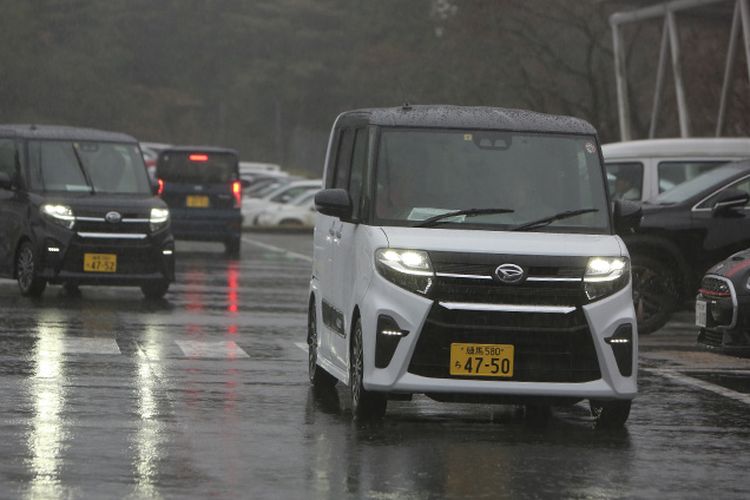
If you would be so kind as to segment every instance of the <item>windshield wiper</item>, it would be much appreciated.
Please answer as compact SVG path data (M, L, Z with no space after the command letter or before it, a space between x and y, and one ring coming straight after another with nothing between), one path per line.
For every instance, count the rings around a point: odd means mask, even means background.
M504 208L484 208L480 209L474 208L468 209L458 210L445 213L430 217L414 225L413 227L430 227L438 224L447 222L445 219L458 216L472 217L481 215L500 214L511 213L515 210Z
M599 210L595 208L584 208L580 209L564 211L556 214L526 223L522 224L511 229L514 231L520 231L545 226L555 221L587 213L598 212Z

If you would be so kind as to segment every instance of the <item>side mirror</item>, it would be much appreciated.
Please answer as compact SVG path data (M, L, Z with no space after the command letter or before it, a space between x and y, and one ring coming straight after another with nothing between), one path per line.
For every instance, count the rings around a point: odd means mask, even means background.
M341 219L348 219L352 213L352 205L351 200L347 191L343 189L324 189L316 193L314 200L317 211L322 214L340 218Z
M613 210L615 231L619 234L630 232L638 228L642 215L642 211L640 203L627 200L615 200Z
M6 172L0 172L0 188L9 190L12 189L13 185L12 179L10 177Z
M733 209L743 207L747 205L748 201L750 201L750 195L746 192L733 188L729 188L719 193L712 207L712 212L716 215L728 212Z

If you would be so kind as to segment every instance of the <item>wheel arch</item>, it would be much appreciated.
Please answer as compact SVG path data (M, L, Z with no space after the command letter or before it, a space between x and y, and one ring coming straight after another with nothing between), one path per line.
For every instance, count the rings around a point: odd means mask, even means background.
M663 262L675 271L679 286L680 295L685 296L687 285L690 283L691 269L684 256L676 244L666 239L654 236L642 235L636 235L636 236L625 238L624 241L632 259L635 254L645 255Z
M358 305L355 305L352 312L350 326L349 325L348 346L348 351L351 357L352 342L351 340L353 336L355 324L361 317L361 313Z
M16 263L19 255L20 250L22 246L26 241L33 245L32 239L25 235L22 235L16 244L13 255L13 259L11 264L12 268L11 269L11 274L13 279L17 279L17 267Z

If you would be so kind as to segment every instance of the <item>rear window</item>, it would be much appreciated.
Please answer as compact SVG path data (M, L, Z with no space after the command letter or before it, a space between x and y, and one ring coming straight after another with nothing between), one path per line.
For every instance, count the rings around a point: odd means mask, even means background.
M238 158L235 154L229 153L176 152L164 152L159 158L157 166L157 177L165 181L175 183L222 183L231 182L238 179Z

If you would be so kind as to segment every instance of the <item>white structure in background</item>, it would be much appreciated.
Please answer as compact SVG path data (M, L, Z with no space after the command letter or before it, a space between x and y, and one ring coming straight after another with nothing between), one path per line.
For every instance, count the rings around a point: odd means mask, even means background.
M315 223L315 211L314 197L319 190L316 189L306 192L285 204L275 203L268 207L257 216L257 226L263 227L312 228Z
M622 25L658 18L664 18L649 132L649 137L654 138L661 102L661 97L669 50L671 59L681 137L691 137L690 116L685 92L681 62L681 51L676 16L676 12L718 4L735 3L727 53L716 128L716 137L721 136L725 123L728 94L733 75L736 56L738 38L742 39L747 61L750 62L750 0L676 0L634 10L615 13L609 18L612 29L621 141L627 141L632 138L629 100L626 75L627 71L625 52L621 29ZM746 65L750 78L750 64ZM743 31L740 35L740 25Z

